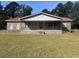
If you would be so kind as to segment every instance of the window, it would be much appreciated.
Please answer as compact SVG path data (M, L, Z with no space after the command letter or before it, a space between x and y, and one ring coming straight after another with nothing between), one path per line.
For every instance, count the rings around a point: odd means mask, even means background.
M13 30L19 30L20 26L20 24L18 23L9 23L8 25L8 29Z
M17 24L13 24L13 29L16 30L17 28Z
M12 30L13 28L13 24L9 23L8 25L8 29Z

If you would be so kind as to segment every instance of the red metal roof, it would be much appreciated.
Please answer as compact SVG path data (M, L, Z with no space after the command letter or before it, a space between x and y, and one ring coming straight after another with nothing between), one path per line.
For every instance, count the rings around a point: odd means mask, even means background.
M68 17L62 17L63 21L74 21Z
M4 21L20 21L19 17L14 17L16 18L10 18Z
M63 21L72 21L70 18L66 17L61 17L49 14L47 13L41 12L39 13L30 15L19 18L19 17L14 18L10 18L7 20L5 21L16 21L14 22L19 21L23 21L21 20L26 19L40 14L46 15L52 17L60 19Z

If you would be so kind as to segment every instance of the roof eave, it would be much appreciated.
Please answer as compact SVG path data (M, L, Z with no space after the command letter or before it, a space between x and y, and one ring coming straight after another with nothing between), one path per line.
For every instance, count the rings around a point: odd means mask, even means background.
M61 20L41 20L38 22L43 21L63 21ZM24 20L23 20L21 21L26 21ZM29 21L28 19L27 21ZM32 21L31 19L30 21ZM36 20L35 19L35 21L36 21Z
M4 20L7 22L20 22L20 20Z

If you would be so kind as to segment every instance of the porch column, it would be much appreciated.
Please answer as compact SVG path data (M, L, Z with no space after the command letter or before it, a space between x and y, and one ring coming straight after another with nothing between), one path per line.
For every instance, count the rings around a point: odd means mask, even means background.
M54 21L53 23L52 27L53 25L53 31L54 29Z
M45 22L43 22L43 29L45 29L46 25L45 26Z

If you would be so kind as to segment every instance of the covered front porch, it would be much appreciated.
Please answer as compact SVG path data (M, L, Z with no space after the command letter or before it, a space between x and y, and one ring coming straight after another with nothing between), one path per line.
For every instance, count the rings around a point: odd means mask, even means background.
M24 32L30 33L34 34L32 33L36 34L35 33L37 34L40 33L47 34L45 33L50 34L57 34L62 33L62 26L60 25L62 25L61 21L38 21L32 22L34 21L27 21L29 22L25 22L25 28Z
M27 21L29 22L25 22L25 30L61 30L62 29L62 25L61 27L62 24L61 21L38 21L32 22L34 21Z

